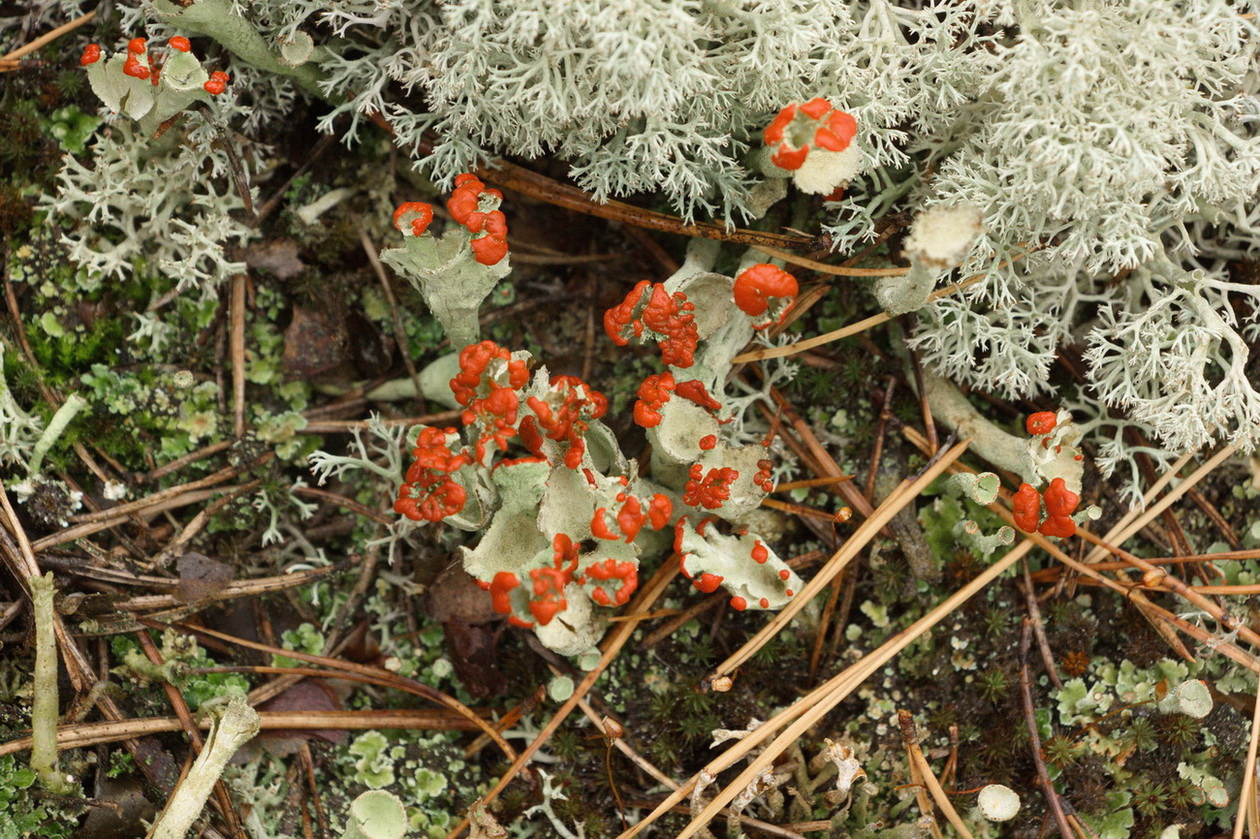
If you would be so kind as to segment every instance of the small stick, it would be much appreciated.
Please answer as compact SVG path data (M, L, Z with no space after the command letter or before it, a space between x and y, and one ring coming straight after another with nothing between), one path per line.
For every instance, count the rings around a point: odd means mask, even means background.
M16 62L17 60L91 21L97 13L93 10L71 21L56 28L25 45L6 54L0 58L0 64L7 64Z
M921 412L923 419L926 436L931 455L935 454L939 447L939 443L931 408L928 400L927 393L924 383L922 366L917 351L911 347L909 354L912 364L912 369L920 402Z
M459 419L462 415L462 410L451 410L436 413L396 419L384 419L378 420L387 427L422 425L439 425ZM366 430L369 425L369 420L326 420L324 421L310 421L302 433L313 434L350 433L356 430Z
M1063 685L1057 673L1052 652L1045 634L1044 625L1027 561L1022 562L1023 585L1029 614L1038 644L1042 660L1049 679L1056 689L1063 690Z
M892 319L887 313L879 313L836 330L815 337L779 347L763 347L736 356L731 360L732 364L742 363L779 357L788 357L868 330L887 322ZM977 275L959 284L938 290L931 295L930 300L935 300L950 295L963 288L980 281L984 275Z
M1030 751L1046 800L1063 839L1068 839L1073 835L1067 821L1062 805L1050 779L1046 765L1041 755L1041 742L1036 723L1027 659L1032 637L1032 622L1030 618L1024 617L1020 646L1020 680L1023 709L1030 739Z
M302 766L305 774L310 797L310 802L315 814L317 825L321 839L326 839L329 835L329 828L326 815L323 808L315 771L313 756L308 742L304 740L301 745L299 753Z
M598 201L582 189L562 183L523 167L498 159L478 169L476 174L483 179L532 196L556 206L650 230L656 230L694 238L706 238L758 247L771 246L806 249L819 243L814 237L737 228L728 230L724 225L704 222L688 223L679 217L652 211L615 200Z
M898 709L898 718L903 740L912 768L917 770L917 774L939 808L963 839L972 839L972 834L950 801L927 761L918 742L912 715L907 710Z
M156 469L141 476L137 479L137 483L150 483L175 472L190 464L231 448L235 441L224 440L203 447L187 454Z
M246 387L245 366L245 298L247 275L237 274L232 277L230 308L230 350L232 365L234 416L234 433L237 439L243 438L245 431L245 391Z
M889 377L883 400L878 422L876 436L872 450L870 466L863 490L863 494L869 503L874 503L874 487L881 459L888 422L891 417L890 407L896 384L896 378ZM937 451L934 445L933 452Z
M823 649L831 623L832 617L835 612L840 593L848 575L848 568L840 570L830 585L829 595L819 622L814 643L811 652L808 672L809 676L809 683L815 683Z
M773 257L781 259L790 264L809 269L825 275L851 277L882 277L907 275L912 270L908 267L876 268L858 268L847 265L833 265L821 262L770 247L757 247L757 249Z
M1235 551L1242 547L1241 541L1231 526L1223 517L1217 508L1196 489L1190 489L1186 495L1203 511L1220 531L1225 540Z
M791 356L805 351L870 329L892 319L887 313L880 313L835 331L784 346L761 348L738 355L731 360L733 364L741 363L770 358ZM978 273L960 282L932 292L929 298L929 302L951 295L983 279L988 273ZM1000 267L1015 263L1040 248L1037 246L1000 263Z
M419 400L424 398L417 371L408 346L408 338L402 320L396 296L394 294L388 275L379 257L377 248L364 227L360 227L359 231L361 244L380 283L390 308L395 340L414 388L415 398Z
M1251 733L1247 756L1244 762L1244 775L1239 797L1238 811L1231 839L1243 839L1246 821L1251 821L1253 837L1260 828L1260 821L1257 821L1256 782L1258 745L1260 747L1260 695L1253 700L1254 704Z

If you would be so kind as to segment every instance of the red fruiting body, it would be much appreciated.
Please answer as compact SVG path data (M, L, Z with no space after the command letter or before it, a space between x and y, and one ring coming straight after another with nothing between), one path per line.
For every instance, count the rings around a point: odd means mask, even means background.
M475 260L484 265L495 265L508 254L506 217L496 209L481 210L483 198L490 199L494 207L503 197L497 190L487 189L481 180L471 173L463 173L455 177L456 188L447 202L447 209L453 219L467 228L470 234L485 234L472 240L470 244Z
M730 605L737 611L744 611L747 607L747 603L746 599L740 596L734 596L730 598Z
M703 572L699 577L692 577L687 571L685 562L689 555L681 553L679 549L683 532L687 520L684 516L676 526L675 551L679 553L679 567L683 576L690 580L695 588L706 594L712 593L719 587L723 580L722 576L707 572ZM696 532L700 532L699 527Z
M669 372L653 374L646 377L637 392L638 399L633 410L634 422L645 429L657 426L662 420L660 410L670 397L670 392L675 389L675 380Z
M1076 524L1069 516L1049 515L1039 528L1039 532L1046 536L1053 536L1061 538L1068 538L1074 535L1076 531Z
M708 435L700 439L699 446L702 450L711 450L716 447L717 439L715 435Z
M447 209L453 219L461 225L465 225L472 213L477 212L479 208L479 197L484 188L484 184L473 173L464 173L456 176L455 181L456 188L447 202Z
M788 170L795 170L800 168L806 160L810 146L806 144L799 148L791 148L785 141L772 156L771 161L780 168Z
M670 295L665 289L663 284L655 284L653 288L647 305L642 311L642 323L650 331L663 337L657 340L663 362L668 366L689 367L694 363L694 353L698 344L698 329L690 312L694 307L680 291Z
M466 453L455 454L448 448L447 437L456 433L454 428L441 429L426 427L421 429L413 452L415 459L407 472L394 507L395 512L415 520L439 521L462 510L466 502L466 494L463 488L448 476L472 460Z
M482 384L483 375L492 361L497 359L505 362L509 378L509 387L514 388L523 387L528 378L528 372L523 361L511 360L511 353L506 349L489 340L484 340L478 343L469 345L461 351L459 362L461 372L451 380L450 385L457 403L467 407L473 402ZM493 385L492 381L487 384Z
M719 509L730 496L730 484L738 478L738 472L731 467L712 468L704 475L702 465L697 463L692 466L689 473L690 480L685 484L683 502L691 506L702 506L707 509Z
M406 494L409 488L414 489L421 485L405 485L400 488L400 497L396 500L393 508L395 512L414 520L440 521L447 516L456 514L462 510L466 502L466 494L463 488L449 478L440 478L430 486L421 488L425 495L417 496Z
M559 395L559 405L534 397L529 397L526 402L536 415L538 424L549 439L568 442L569 448L565 457L565 465L575 470L580 464L585 450L585 435L590 421L602 417L607 410L607 401L603 394L593 390L579 378L570 376L554 376L551 381L551 399ZM532 449L535 455L541 454L541 440L537 449ZM527 445L534 440L532 432Z
M1044 494L1047 514L1051 516L1062 517L1070 516L1075 510L1079 502L1079 496L1067 490L1064 479L1059 477L1053 480Z
M409 229L413 236L422 236L433 219L433 209L431 205L421 202L406 202L398 206L393 215L393 224L401 232L405 232Z
M498 614L507 614L511 613L510 591L521 584L516 575L510 572L503 571L497 573L487 587L491 594L492 600L492 607Z
M617 346L627 346L630 336L626 334L627 330L632 330L634 336L638 337L642 332L642 322L636 322L634 313L641 300L644 290L653 284L648 280L642 280L628 293L621 303L607 310L604 315L604 325L606 334Z
M759 471L754 474L753 483L765 492L770 493L774 487L771 474L773 466L773 462L768 459L762 459L757 462Z
M763 133L763 142L768 146L783 142L785 130L795 117L798 109L795 103L784 106Z
M1017 526L1025 532L1031 533L1036 531L1041 518L1041 507L1039 493L1029 484L1023 483L1015 494L1013 500L1013 517Z
M771 298L794 299L798 293L799 289L797 281L793 275L773 265L764 263L752 266L739 274L735 281L733 290L735 303L741 310L750 316L757 317L766 313ZM774 322L769 321L756 328L764 328Z
M476 261L484 265L495 265L505 257L509 250L507 241L490 236L485 236L471 241L470 245Z
M1026 430L1029 435L1038 436L1050 433L1055 428L1057 421L1057 414L1053 411L1045 411L1032 414L1026 419Z
M721 404L709 394L704 384L699 380L689 380L677 384L675 391L678 395L712 412L720 410Z
M189 39L183 36L174 36L169 39L168 44L171 49L183 52L190 52L191 46Z
M645 280L636 285L621 303L605 312L604 322L606 334L619 346L625 346L631 337L641 338L645 329L656 339L665 364L677 367L688 367L692 365L699 338L692 311L694 307L682 292L668 293L662 284L653 284Z
M512 360L510 352L491 341L486 340L466 347L460 353L460 372L451 381L450 386L457 402L467 408L461 417L465 426L478 425L482 431L476 443L477 462L486 463L486 446L492 442L505 452L509 440L518 433L516 426L519 399L515 391L524 386L528 379L528 371L523 360ZM491 362L503 362L488 376L484 375ZM499 384L494 378L506 374L508 381L506 385Z
M660 530L668 525L672 512L672 502L667 496L658 493L653 495L648 507L648 520L653 530Z
M624 535L626 543L631 543L637 535L647 520L646 514L642 512L641 505L637 498L631 496L626 499L621 511L617 515L618 525Z
M598 538L608 540L618 540L620 537L611 530L608 525L606 515L606 507L601 507L596 510L592 520L591 526L592 534Z
M610 597L602 586L595 587L591 593L592 599L602 606L620 606L625 604L636 589L638 582L637 569L634 563L628 561L618 562L611 557L586 568L586 575L600 581L615 579L621 580L621 584Z
M846 112L840 111L833 111L827 118L826 122L817 129L814 136L814 143L824 149L837 152L845 150L850 144L857 131L857 124L855 118Z
M87 66L99 60L101 56L101 50L98 44L92 43L86 46L81 56L80 61L81 66Z
M129 53L137 55L146 53L147 47L147 42L145 38L141 37L131 39L128 43L127 50Z
M546 625L560 612L567 608L567 601L564 596L564 589L573 579L578 560L579 545L564 534L557 534L553 539L554 567L530 570L529 574L533 582L533 594L528 607L539 625Z
M209 80L203 84L203 89L212 95L216 96L223 93L230 78L227 73L220 71L215 71L211 75Z
M129 53L124 62L122 71L125 75L137 78L143 80L149 79L152 70L147 66L141 63L135 53Z
M767 561L769 556L767 548L757 539L751 552L751 557L759 564L763 564Z
M829 101L820 97L798 105L794 103L784 107L764 131L763 140L767 147L776 147L771 159L774 164L784 169L792 170L799 169L804 163L812 145L830 151L837 152L845 150L857 134L857 124L853 115L834 109Z

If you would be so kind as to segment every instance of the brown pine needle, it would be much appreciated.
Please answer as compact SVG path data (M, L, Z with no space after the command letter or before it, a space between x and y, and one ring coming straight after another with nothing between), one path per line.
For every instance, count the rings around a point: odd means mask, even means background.
M780 727L787 726L734 781L721 791L676 839L691 839L706 825L786 749L858 688L863 682L961 605L1018 562L1034 545L1025 539L1015 546L1004 556L913 624L890 638L882 645L764 723L711 762L703 770L714 776L734 765L770 738ZM646 817L617 838L629 839L645 828L689 794L698 777L698 772Z
M65 24L56 28L25 45L6 54L0 58L0 71L16 69L16 62L21 58L89 22L95 17L97 11L93 10Z
M732 359L732 365L771 358L791 356L860 333L889 321L893 318L886 313L880 313L828 333L781 347L764 347L741 354ZM978 274L964 281L936 291L930 295L929 300L933 301L952 294L981 280L986 275Z
M1232 839L1243 839L1246 823L1250 821L1251 831L1250 835L1254 837L1260 832L1260 802L1257 801L1256 786L1257 773L1260 769L1257 763L1258 746L1260 748L1260 695L1254 699L1253 716L1250 739L1247 756L1243 764L1244 775L1239 797L1239 804Z
M966 825L953 806L925 758L915 735L913 719L909 711L899 709L898 714L903 733L903 739L912 768L936 804L963 839L972 839L972 835Z
M871 277L904 276L910 272L910 267L870 268L847 267L842 265L834 265L817 261L774 248L765 246L756 248L771 256L782 260L790 264L833 276L858 277Z
M820 487L854 479L852 475L839 475L837 476L826 476L815 478L798 480L775 485L773 492L778 493L798 489Z
M329 730L415 729L434 730L476 730L476 726L460 716L444 710L422 709L388 710L353 711L259 712L262 729ZM83 748L135 738L152 734L182 731L182 722L176 717L125 719L110 722L63 725L58 727L58 746L62 749ZM30 749L31 741L27 736L0 744L0 756L22 752ZM197 721L198 728L209 729L209 719ZM479 715L486 716L489 711L479 711Z
M969 440L957 444L914 481L906 480L865 520L845 543L804 587L751 639L715 669L713 676L729 675L750 658L766 643L790 623L797 614L833 580L836 576L880 531L901 509L913 502L923 490L965 452L969 444Z

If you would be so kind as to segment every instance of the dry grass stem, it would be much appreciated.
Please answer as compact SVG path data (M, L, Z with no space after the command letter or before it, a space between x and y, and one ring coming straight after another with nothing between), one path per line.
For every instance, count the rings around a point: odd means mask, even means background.
M779 347L764 347L738 355L731 360L733 364L745 363L765 359L790 356L861 333L887 322L892 319L887 313L880 313L833 331L788 345ZM985 275L976 275L962 282L933 292L930 299L935 300L952 294L979 281Z
M373 711L335 711L259 712L262 729L267 730L347 730L400 729L472 731L478 728L461 716L442 709L386 709ZM155 734L181 731L184 725L177 717L156 717L62 726L59 730L59 742L64 749L83 748ZM0 743L0 756L20 753L31 748L31 739L27 737ZM208 720L198 720L198 729L208 729ZM489 716L489 710L477 712L484 718Z

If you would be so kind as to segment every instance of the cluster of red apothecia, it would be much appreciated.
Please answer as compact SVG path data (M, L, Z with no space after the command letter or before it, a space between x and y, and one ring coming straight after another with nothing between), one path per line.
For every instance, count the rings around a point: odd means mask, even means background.
M471 173L463 173L455 177L456 188L447 202L447 209L452 219L466 228L473 237L469 244L477 262L489 266L499 263L508 253L506 216L499 209L480 210L484 198L496 207L503 197L499 191L486 188L483 182ZM422 202L406 202L396 209L393 218L395 228L418 237L424 234L433 218L432 206Z
M159 83L161 64L155 61L154 55L149 52L146 38L138 37L130 40L127 46L127 55L122 68L123 74L142 80L149 80L156 87ZM208 93L216 96L223 93L230 78L226 72L214 71L203 85L203 89ZM98 44L93 43L86 46L80 58L80 66L87 66L100 60L102 52ZM191 52L191 42L184 36L173 36L168 41L169 48L176 51Z
M1079 502L1079 496L1067 489L1063 477L1053 479L1043 495L1028 483L1023 483L1013 497L1013 517L1017 526L1026 533L1039 532L1043 535L1067 538L1075 535L1076 525L1071 517ZM1046 411L1031 414L1026 421L1026 429L1030 435L1039 436L1047 435L1056 427L1057 417L1056 412ZM1042 503L1044 499L1046 517L1042 519ZM1043 445L1049 445L1049 439L1042 441Z

